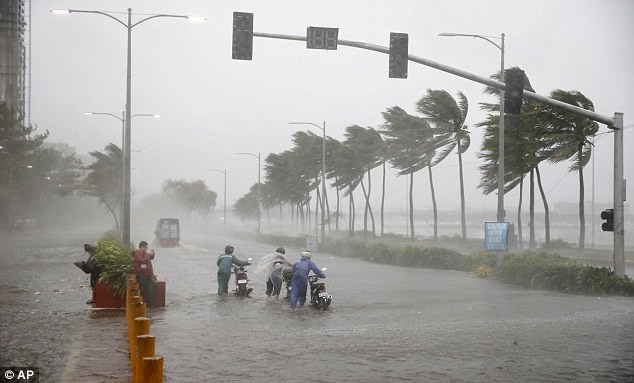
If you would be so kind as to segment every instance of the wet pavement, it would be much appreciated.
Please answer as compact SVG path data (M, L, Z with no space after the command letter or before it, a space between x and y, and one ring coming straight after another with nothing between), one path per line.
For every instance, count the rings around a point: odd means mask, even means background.
M82 232L75 229L64 232L34 231L3 234L0 241L0 366L39 367L40 382L85 383L112 382L127 382L129 375L125 313L120 310L93 310L85 303L91 296L88 277L71 263L88 258L83 249L83 243L94 243L103 231L90 229Z
M469 273L385 266L315 252L313 258L319 267L327 267L326 286L335 299L326 312L306 307L292 312L284 300L274 301L264 295L265 280L251 272L253 298L216 297L216 259L226 244L234 244L237 257L258 259L276 248L247 241L220 239L207 236L183 239L183 247L167 249L156 248L155 271L167 286L166 308L149 310L150 333L156 337L156 353L164 357L165 382L271 382L275 381L352 382L420 381L456 382L634 382L634 298L577 296L543 291L529 291L478 278ZM102 231L87 231L62 238L41 233L37 235L21 234L0 238L0 366L39 366L42 382L126 382L129 376L124 312L115 310L90 310L84 302L91 297L87 276L71 263L86 258L82 244L95 242ZM299 249L286 248L291 261L299 258Z

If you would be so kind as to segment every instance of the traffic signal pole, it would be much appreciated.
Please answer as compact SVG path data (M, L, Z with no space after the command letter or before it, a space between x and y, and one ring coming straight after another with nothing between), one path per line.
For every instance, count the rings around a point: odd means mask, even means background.
M614 271L616 276L625 276L624 246L624 215L625 185L623 177L623 113L615 113L613 118L557 100L525 90L522 96L542 103L557 107L600 123L606 124L608 128L614 130L614 238ZM408 54L408 60L488 86L504 91L505 83L492 79L480 76L423 58ZM374 51L390 55L390 48L368 43L337 39L336 44ZM256 37L302 41L307 42L307 37L279 34L253 32L252 36Z
M624 212L625 190L625 184L623 176L624 169L623 158L623 113L615 113L614 141L614 227L613 237L614 243L614 270L616 275L621 277L625 275L624 233Z

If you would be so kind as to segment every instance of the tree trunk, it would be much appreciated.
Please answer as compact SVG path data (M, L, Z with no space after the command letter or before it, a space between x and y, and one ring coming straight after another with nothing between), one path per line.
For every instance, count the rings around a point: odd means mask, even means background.
M367 229L368 213L371 219L372 227L372 231L373 237L376 237L376 233L375 222L372 211L370 201L371 187L370 172L369 170L367 174L368 182L368 186L367 193L362 181L361 183L363 193L365 198L364 219L364 238L368 237L367 236Z
M382 187L381 208L380 216L381 222L381 228L380 235L383 236L384 232L384 216L385 196L386 174L386 166L384 161L382 165L383 170L382 177Z
M518 243L519 248L523 250L523 243L522 224L522 220L521 216L523 199L523 182L524 176L522 176L520 182L519 199L518 204L518 208L517 215L518 213L517 221Z
M532 249L536 248L535 230L534 219L535 212L534 209L535 202L534 193L534 169L531 169L530 174L530 178L529 201L529 248Z
M335 231L337 232L339 231L339 227L340 207L340 188L338 185L338 179L339 178L335 177L336 191L337 198L336 205L336 212Z
M461 201L461 217L462 237L463 241L467 240L466 218L465 205L464 187L463 172L463 167L461 151L461 145L460 140L457 141L459 168L460 195Z
M434 242L437 242L438 236L438 228L437 209L437 205L435 197L435 191L433 181L432 172L432 168L428 163L428 170L432 202L433 207L434 229Z
M585 249L585 202L584 204L585 194L584 184L583 169L579 164L579 183L580 187L579 196L579 219L580 223L579 244L579 249ZM581 162L583 145L580 145L578 154L579 162Z
M545 239L545 243L550 243L550 235L549 212L549 207L547 202L546 197L541 181L541 177L540 172L538 166L535 167L536 172L538 185L541 197L543 202L544 208Z
M409 210L410 226L410 236L412 243L415 239L414 228L414 224L413 203L413 176L414 172L410 173L410 179L409 202L410 212Z
M364 197L365 204L364 205L364 211L363 232L363 239L367 238L367 227L368 209L369 201L368 194L362 179L360 183Z
M353 191L351 189L349 196L350 205L349 206L349 236L350 238L354 237L355 225L355 217L356 213L355 208L353 195Z

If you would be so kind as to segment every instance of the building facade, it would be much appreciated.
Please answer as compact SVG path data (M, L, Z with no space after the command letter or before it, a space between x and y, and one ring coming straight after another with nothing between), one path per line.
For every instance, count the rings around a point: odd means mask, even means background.
M25 38L27 25L25 17L27 11L25 7L25 0L2 0L0 3L0 104L5 104L10 110L14 111L16 117L24 117L26 113L25 105L26 97L25 87L26 81L26 67L27 55Z

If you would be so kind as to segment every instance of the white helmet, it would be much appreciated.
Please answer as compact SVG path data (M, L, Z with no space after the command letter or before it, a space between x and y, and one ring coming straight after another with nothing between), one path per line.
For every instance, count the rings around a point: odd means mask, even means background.
M305 249L302 253L302 256L308 258L306 259L311 259L311 255L310 251L306 250Z

